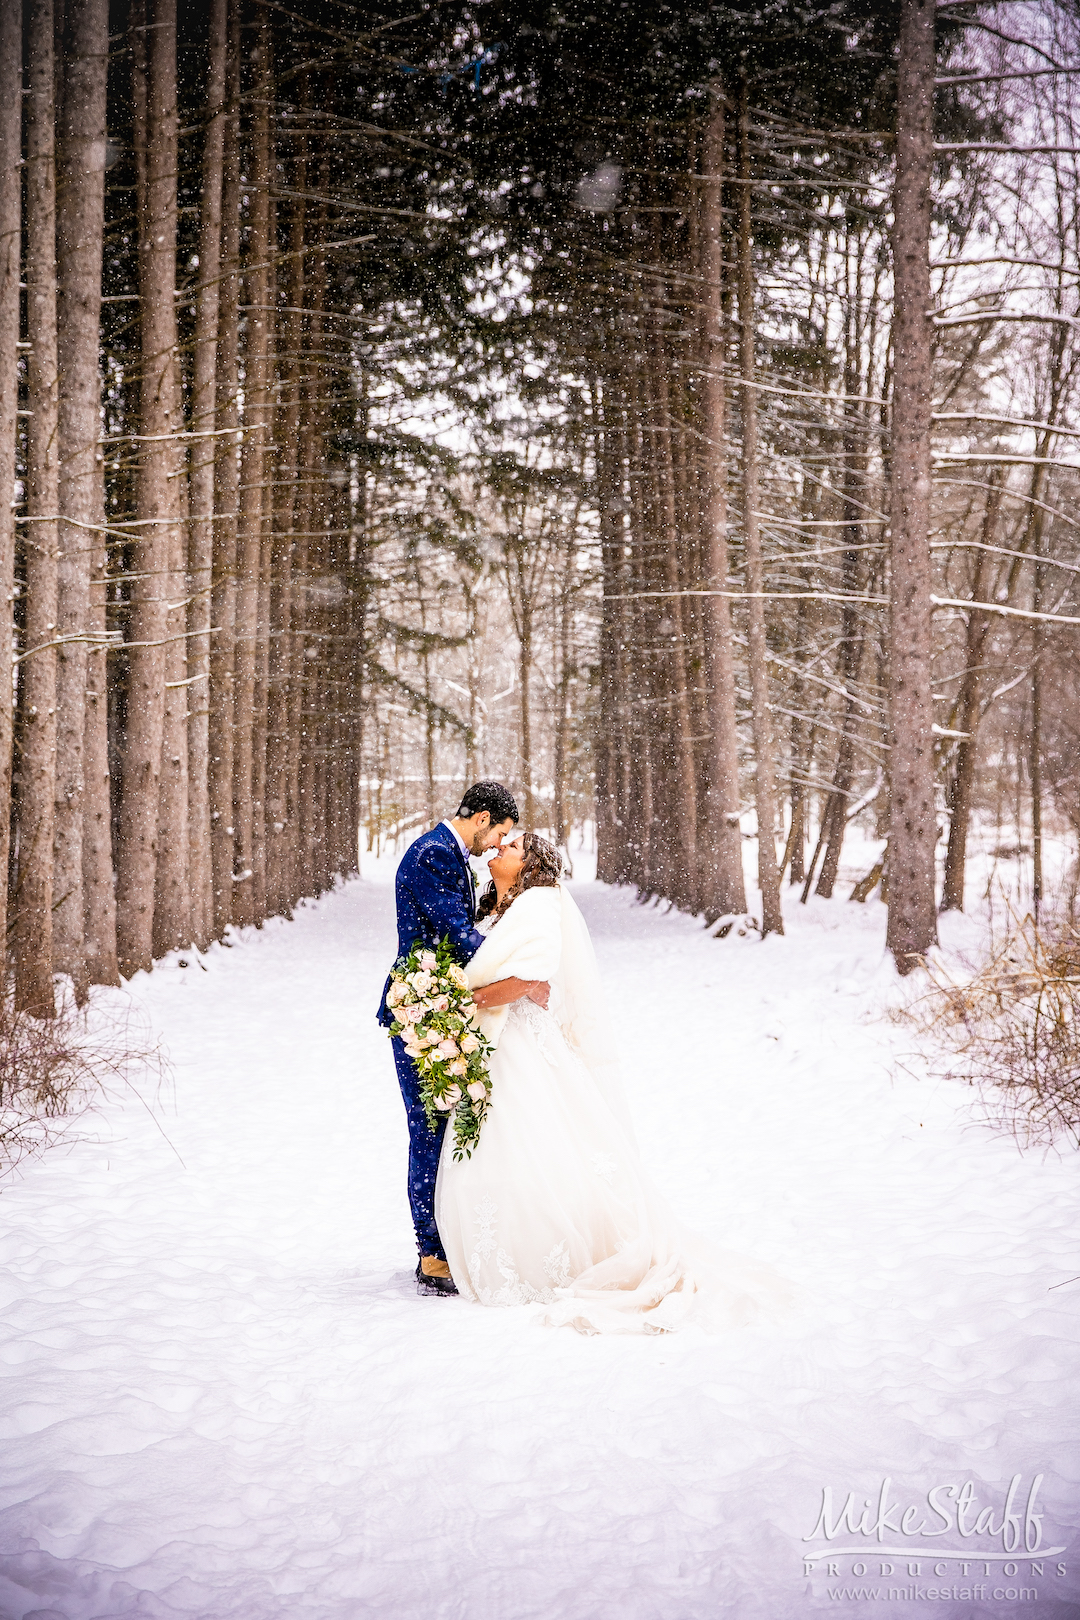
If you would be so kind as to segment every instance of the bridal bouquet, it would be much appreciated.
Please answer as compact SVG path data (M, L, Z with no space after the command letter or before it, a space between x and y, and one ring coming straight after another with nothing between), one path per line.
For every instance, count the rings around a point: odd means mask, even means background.
M491 1098L487 1059L494 1048L478 1027L475 1007L465 974L456 961L445 937L434 951L417 943L393 968L386 1002L393 1015L391 1034L400 1037L419 1074L421 1097L429 1125L435 1130L440 1113L453 1116L454 1158L471 1157Z

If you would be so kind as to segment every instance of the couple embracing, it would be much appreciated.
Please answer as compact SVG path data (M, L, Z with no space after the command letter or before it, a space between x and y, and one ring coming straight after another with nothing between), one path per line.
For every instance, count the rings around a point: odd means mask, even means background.
M415 840L400 862L395 885L400 957L418 943L434 949L445 938L466 974L483 1032L495 1048L490 1059L491 1104L472 1156L455 1159L443 1119L433 1130L425 1115L417 1071L399 1036L391 1041L409 1128L409 1196L418 1247L417 1286L424 1295L456 1294L483 1305L543 1305L545 1321L589 1332L657 1332L677 1326L707 1303L727 1321L745 1320L754 1310L755 1280L733 1256L722 1257L680 1225L644 1173L620 1086L591 939L575 902L561 881L561 860L554 847L534 832L519 830L517 805L507 787L487 780L468 788L455 815ZM469 857L490 853L489 885L478 901ZM387 1028L394 1019L384 992L378 1019Z

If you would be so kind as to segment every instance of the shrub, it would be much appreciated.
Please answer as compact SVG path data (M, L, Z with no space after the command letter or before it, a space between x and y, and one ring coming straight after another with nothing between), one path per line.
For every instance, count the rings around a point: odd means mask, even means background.
M10 988L0 996L0 1174L12 1170L22 1159L38 1156L63 1137L70 1140L72 1121L89 1113L115 1083L131 1085L131 1071L138 1067L160 1080L165 1070L159 1049L128 1007L93 998L87 1009L77 1009L70 997L63 999L56 1017L44 1020L16 1010Z
M950 979L938 961L925 964L933 985L910 1006L907 1012L949 1052L947 1072L977 1087L987 1118L1008 1129L1025 1145L1050 1145L1064 1136L1080 1147L1080 932L1064 920L1038 924L1028 916L992 949L989 960L963 982Z

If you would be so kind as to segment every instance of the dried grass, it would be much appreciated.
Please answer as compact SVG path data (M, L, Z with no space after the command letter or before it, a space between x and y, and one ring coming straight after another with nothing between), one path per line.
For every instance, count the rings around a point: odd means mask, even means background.
M987 1120L1010 1131L1024 1146L1051 1145L1064 1137L1080 1147L1080 930L1062 920L1037 923L1030 915L1019 921L1013 916L1007 936L992 946L989 959L964 980L950 978L938 960L925 963L932 984L905 1011L948 1057L947 1073L976 1087Z
M70 997L63 997L56 1017L44 1020L16 1010L10 989L0 995L0 1175L10 1173L21 1161L41 1156L50 1146L78 1137L72 1125L91 1114L96 1106L120 1088L132 1088L136 1070L143 1083L135 1093L147 1107L143 1091L148 1077L156 1088L167 1073L163 1057L148 1028L130 1006L92 1001L87 1009L79 1010Z

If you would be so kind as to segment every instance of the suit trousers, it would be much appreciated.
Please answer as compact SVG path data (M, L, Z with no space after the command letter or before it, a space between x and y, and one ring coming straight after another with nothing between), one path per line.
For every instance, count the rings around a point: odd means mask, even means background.
M435 1220L434 1209L435 1185L446 1122L442 1118L433 1132L428 1123L421 1099L419 1078L413 1060L409 1058L399 1037L391 1037L398 1080L406 1110L409 1133L408 1195L419 1255L446 1258Z

